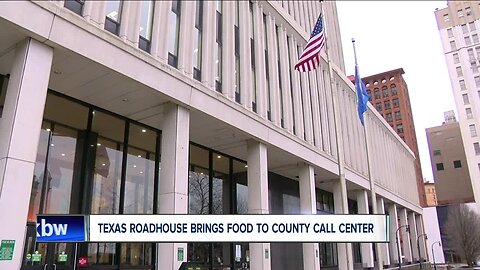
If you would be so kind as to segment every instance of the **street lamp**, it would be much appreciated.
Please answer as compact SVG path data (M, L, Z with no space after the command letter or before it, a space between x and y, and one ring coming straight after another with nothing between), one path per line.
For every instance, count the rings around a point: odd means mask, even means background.
M427 234L420 234L417 238L417 248L419 256L419 258L420 270L422 270L422 256L420 248L420 243L419 241L420 237L425 236L425 240L427 240L428 239Z
M434 252L434 248L433 250L435 244L438 243L441 248L441 242L439 241L437 241L433 243L431 249L432 249L432 253L433 259L434 269L437 270L436 265Z
M401 226L397 229L395 234L396 237L397 251L399 263L399 269L401 269L401 261L402 263L401 259L399 243L398 234L399 230L403 227L405 227L405 231L408 232L409 232L409 225L403 225Z

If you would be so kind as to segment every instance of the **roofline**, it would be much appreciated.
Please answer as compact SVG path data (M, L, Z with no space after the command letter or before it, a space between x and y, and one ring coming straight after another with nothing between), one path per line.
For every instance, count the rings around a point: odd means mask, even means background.
M372 79L378 77L382 77L380 76L389 74L393 73L396 73L405 74L403 68L399 68L395 69L372 75L365 77L362 78L362 80L367 80Z

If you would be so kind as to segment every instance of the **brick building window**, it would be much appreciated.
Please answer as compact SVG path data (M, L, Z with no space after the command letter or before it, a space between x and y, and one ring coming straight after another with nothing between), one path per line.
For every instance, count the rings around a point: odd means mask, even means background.
M380 97L380 92L378 88L375 88L374 91L374 95L375 99L381 98Z
M391 106L390 101L385 101L385 105L384 103L385 107L385 109L391 109Z
M404 125L400 124L398 125L397 126L397 132L399 133L403 133L404 132L403 127L403 126Z
M392 121L392 113L387 113L385 118L386 118L387 121Z
M438 156L441 155L441 150L433 150L433 154L434 156Z
M444 14L443 17L443 18L445 22L449 21L449 15L448 14Z
M390 85L390 87L391 95L393 96L397 95L397 89L395 84L394 84Z
M395 112L395 119L397 120L401 120L402 118L401 113L402 112L399 111Z
M398 108L399 106L399 99L393 99L393 104L394 108Z

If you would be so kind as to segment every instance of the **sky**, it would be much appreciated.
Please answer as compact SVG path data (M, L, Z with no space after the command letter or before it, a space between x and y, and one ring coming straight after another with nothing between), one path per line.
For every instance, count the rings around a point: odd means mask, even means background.
M337 1L337 5L345 64L346 74L350 75L354 74L354 57L351 39L355 38L358 63L361 77L365 77L398 68L403 68L405 72L404 78L408 86L418 145L423 176L426 180L433 181L433 177L425 128L441 125L444 119L443 112L450 110L456 111L451 85L434 13L436 7L441 9L447 6L446 1Z

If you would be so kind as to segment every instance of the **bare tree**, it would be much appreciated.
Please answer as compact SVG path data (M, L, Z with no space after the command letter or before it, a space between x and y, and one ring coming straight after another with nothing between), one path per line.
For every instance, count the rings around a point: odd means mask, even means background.
M445 225L445 234L449 245L457 255L467 262L467 264L471 267L473 263L480 255L480 216L471 209L466 204L455 205L449 206L448 211L447 221Z

